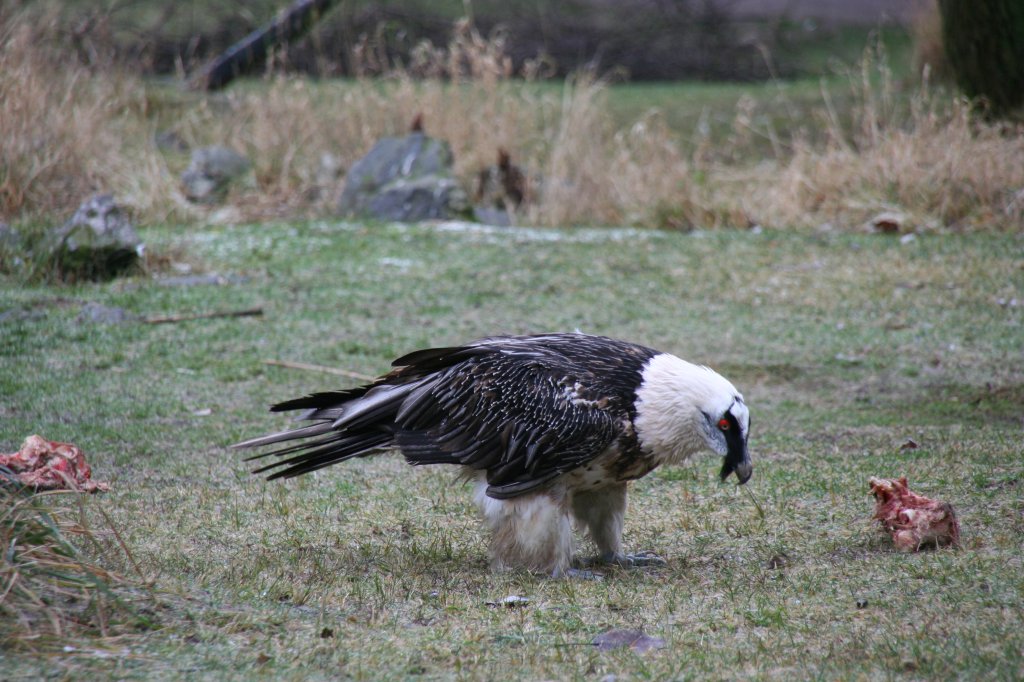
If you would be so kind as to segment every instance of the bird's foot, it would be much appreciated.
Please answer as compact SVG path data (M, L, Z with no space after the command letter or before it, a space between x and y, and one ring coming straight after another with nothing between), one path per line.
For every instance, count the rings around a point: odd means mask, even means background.
M603 580L604 574L593 570L581 568L568 568L553 572L552 578L567 578L577 580Z
M600 564L615 565L626 568L659 566L663 566L667 564L666 560L649 551L646 551L633 554L627 554L612 552L606 552L595 559L594 563Z
M581 569L588 569L596 566L607 565L617 566L626 568L664 566L667 564L666 560L650 551L646 551L633 554L626 554L614 552L606 552L596 557L579 559L575 562Z

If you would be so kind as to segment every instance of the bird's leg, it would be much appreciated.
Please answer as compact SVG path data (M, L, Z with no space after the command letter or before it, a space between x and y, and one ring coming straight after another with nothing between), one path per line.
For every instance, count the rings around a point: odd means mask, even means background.
M598 560L609 563L617 557L622 555L622 542L621 538L626 507L627 488L625 482L601 488L595 491L577 492L573 495L572 507L573 513L579 524L586 528L599 550Z
M615 564L626 567L664 565L665 560L650 553L624 554L622 550L622 531L627 502L627 483L618 483L595 490L574 493L572 507L573 513L579 524L586 527L599 552L598 556L583 565L604 564Z
M605 577L603 573L585 568L567 568L553 573L551 577L556 579L561 578L565 578L577 580L601 580Z
M573 538L565 491L554 487L541 493L500 501L486 495L487 482L481 479L476 484L475 499L491 532L492 568L499 571L510 569L523 569L559 577L568 569L573 550Z

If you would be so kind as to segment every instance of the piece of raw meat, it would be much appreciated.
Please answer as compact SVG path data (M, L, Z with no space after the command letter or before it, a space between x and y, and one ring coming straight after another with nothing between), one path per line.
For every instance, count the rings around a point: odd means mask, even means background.
M916 551L925 546L959 545L959 524L953 507L948 503L932 500L909 490L906 477L895 479L884 479L872 477L870 481L871 491L876 501L875 517L892 536L895 546L902 551Z
M49 441L37 435L27 437L18 453L0 454L0 467L5 467L13 474L13 479L23 485L39 490L70 490L90 493L109 490L108 484L91 481L91 470L81 449L71 444ZM4 479L11 480L12 477L0 475L0 484Z

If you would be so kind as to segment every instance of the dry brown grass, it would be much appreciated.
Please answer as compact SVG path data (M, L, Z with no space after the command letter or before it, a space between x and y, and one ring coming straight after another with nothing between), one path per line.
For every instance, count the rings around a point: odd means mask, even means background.
M85 195L114 185L123 192L118 176L131 170L140 160L127 158L123 127L126 122L137 122L144 113L143 91L138 81L122 73L93 71L76 63L62 43L56 18L36 22L0 13L0 216L37 218L73 209Z
M932 94L926 81L911 95L909 105L898 95L882 55L867 51L858 78L852 80L852 123L844 126L832 108L828 108L822 125L828 132L828 141L823 149L801 142L782 167L764 210L766 223L778 226L829 221L840 227L859 227L880 211L899 211L907 214L907 229L924 230L1020 229L1024 224L1021 192L1024 187L1024 130L1019 125L985 123L974 118L967 101ZM762 191L769 185L760 181Z
M915 117L913 129L890 128L879 132L855 146L837 138L823 151L801 146L780 175L775 202L769 205L768 222L779 226L816 218L856 227L881 211L904 211L909 219L907 229L948 229L961 230L994 228L1019 229L1024 223L1024 209L1019 194L1024 185L1024 136L972 123L968 105L957 101L941 113L931 112Z
M879 210L905 211L914 228L1020 229L1024 180L1024 136L1019 129L975 121L963 103L928 93L927 82L912 96L896 92L882 62L866 57L863 71L851 77L850 105L833 105L825 88L818 124L827 134L801 137L789 147L775 143L772 158L753 158L749 140L758 103L745 97L735 113L735 133L722 140L709 139L690 155L682 151L681 136L655 111L624 127L616 124L607 102L607 82L583 73L556 88L521 85L541 74L541 62L514 75L500 36L485 40L468 23L459 23L448 46L422 45L409 66L391 66L389 78L323 84L271 74L261 83L239 85L223 95L200 96L154 91L124 72L78 67L56 45L53 26L8 18L0 35L0 210L8 220L63 217L91 191L111 191L143 221L188 220L205 216L208 210L188 205L180 193L176 176L188 162L187 154L159 153L151 141L156 130L167 126L191 145L226 144L248 155L254 162L254 181L234 187L229 199L235 220L331 214L345 171L382 136L404 134L416 114L422 114L427 132L451 142L457 173L471 193L477 170L494 162L499 146L510 150L514 161L528 169L540 188L519 219L537 225L626 224L683 229L760 224L768 226L857 228ZM324 154L340 172L339 177L324 172ZM794 130L807 124L806 118L792 121Z
M579 195L604 197L609 174L602 168L615 140L601 100L604 84L585 74L566 83L561 95L524 89L511 82L513 74L499 39L487 41L465 24L459 25L450 44L442 49L424 44L410 68L393 67L386 79L363 79L337 86L313 86L307 81L272 76L265 87L233 90L214 104L202 102L177 125L177 131L191 144L227 143L253 158L258 192L245 198L251 209L260 204L329 210L336 196L339 182L325 184L320 167L324 152L332 154L343 171L364 155L381 136L406 134L415 116L422 115L426 133L449 141L455 157L455 171L469 189L479 169L495 161L499 147L510 150L515 161L550 179L546 191L527 216L532 223L556 225L616 215L603 199L600 206L581 213Z
M6 480L0 486L0 537L5 552L0 565L0 647L36 647L51 641L66 642L82 635L109 637L124 632L125 628L141 624L137 615L123 597L127 581L86 557L77 545L90 545L101 553L108 553L117 543L109 529L102 531L89 526L84 508L79 505L77 522L71 518L71 508L59 499L78 493L31 493L14 489ZM75 544L69 541L71 537L79 538Z

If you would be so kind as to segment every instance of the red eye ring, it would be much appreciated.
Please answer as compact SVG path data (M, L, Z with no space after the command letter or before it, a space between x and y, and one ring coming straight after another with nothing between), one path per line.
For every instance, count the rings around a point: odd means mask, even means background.
M724 431L728 431L731 426L730 422L725 418L723 418L718 421L717 425L720 430Z

